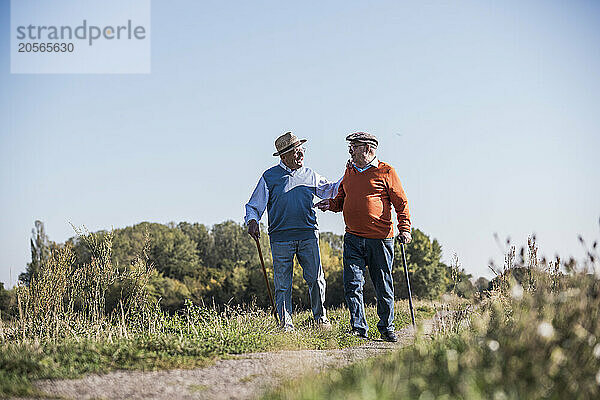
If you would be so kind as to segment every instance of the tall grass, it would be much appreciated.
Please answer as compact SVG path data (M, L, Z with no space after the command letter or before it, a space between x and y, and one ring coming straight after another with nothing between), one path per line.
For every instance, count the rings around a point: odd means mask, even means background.
M505 266L499 273L495 288L468 317L469 323L445 330L432 341L420 340L416 345L384 357L357 364L345 369L291 383L265 397L272 399L397 399L593 399L600 398L600 281L598 277L598 260L595 244L588 253L588 259L577 269L572 262L563 265L569 274L560 273L558 259L548 263L538 259L536 244L532 237L522 252L521 260L517 259L514 247L510 248L505 259Z
M116 268L111 262L112 234L102 236L92 233L83 234L77 232L89 247L91 254L91 262L75 269L75 256L72 249L68 244L63 247L54 247L51 251L48 261L43 263L32 277L29 285L19 285L16 290L17 294L18 318L10 329L4 328L5 339L26 342L30 340L54 340L58 339L109 335L126 336L134 321L139 322L149 315L156 315L149 308L146 288L153 269L148 263L144 252L136 257L130 266L120 269ZM106 313L106 292L112 288L118 288L122 291L117 312ZM114 327L120 328L114 333Z

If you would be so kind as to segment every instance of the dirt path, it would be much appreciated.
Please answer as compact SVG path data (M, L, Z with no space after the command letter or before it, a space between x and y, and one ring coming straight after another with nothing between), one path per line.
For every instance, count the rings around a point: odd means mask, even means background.
M400 340L396 343L388 343L381 341L369 341L358 347L332 350L311 350L256 353L237 356L232 359L218 361L212 366L199 369L143 372L139 371L118 371L100 375L91 375L75 380L47 380L37 382L36 387L50 396L73 399L254 399L268 389L288 379L295 378L309 372L316 372L329 368L337 368L412 343L415 335L413 328L406 328L397 332ZM424 331L427 335L433 330L434 320L429 320L424 322Z

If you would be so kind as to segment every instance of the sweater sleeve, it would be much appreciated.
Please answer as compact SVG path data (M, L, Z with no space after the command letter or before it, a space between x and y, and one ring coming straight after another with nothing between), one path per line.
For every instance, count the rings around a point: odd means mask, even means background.
M346 169L344 176L338 183L339 185L337 195L333 198L329 200L330 208L329 210L335 212L339 212L343 210L343 206L345 197L345 193L343 185L347 175L348 175L348 169Z
M407 198L396 171L390 167L390 171L387 175L388 191L391 201L396 211L398 219L398 228L400 232L411 232L411 222Z

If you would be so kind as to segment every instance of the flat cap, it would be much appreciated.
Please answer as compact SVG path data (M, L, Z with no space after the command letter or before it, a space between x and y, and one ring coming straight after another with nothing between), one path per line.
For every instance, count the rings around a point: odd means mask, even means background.
M356 132L351 134L346 137L346 140L350 142L356 142L368 144L374 147L375 148L377 148L378 144L378 140L377 139L374 135L364 132Z

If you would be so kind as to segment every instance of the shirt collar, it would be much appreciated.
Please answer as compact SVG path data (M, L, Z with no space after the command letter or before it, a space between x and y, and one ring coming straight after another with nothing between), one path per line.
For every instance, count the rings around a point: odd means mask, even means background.
M376 155L373 159L367 166L372 166L376 168L378 167L379 162L377 157Z
M360 168L353 162L352 164L354 168L360 172L362 172L366 170L371 167L373 167L377 168L379 163L377 156L375 156L371 162L367 164L364 168Z
M297 171L298 171L304 167L301 167L295 170L292 170L284 164L282 160L279 162L279 166L283 168L286 171L293 174L294 173Z

